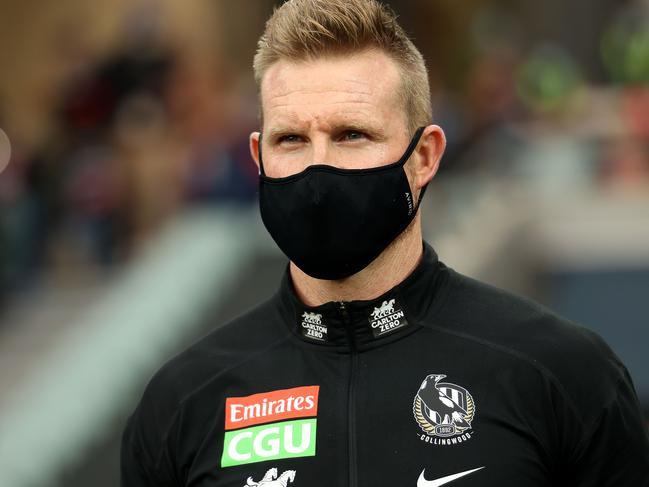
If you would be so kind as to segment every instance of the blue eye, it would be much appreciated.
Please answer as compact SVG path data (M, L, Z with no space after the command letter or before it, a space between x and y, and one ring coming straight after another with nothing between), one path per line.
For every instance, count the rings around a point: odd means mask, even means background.
M365 137L365 136L366 135L359 131L355 131L351 130L347 131L343 134L343 138L347 140L359 140Z
M297 135L289 134L288 135L284 135L278 138L277 142L278 144L287 143L295 143L300 141L301 137Z

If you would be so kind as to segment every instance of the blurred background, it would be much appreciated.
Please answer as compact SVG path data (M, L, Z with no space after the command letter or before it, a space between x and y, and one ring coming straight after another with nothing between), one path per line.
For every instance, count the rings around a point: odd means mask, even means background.
M119 435L149 378L166 360L223 322L274 292L286 262L262 228L257 209L257 171L248 154L248 134L257 127L257 102L251 67L253 52L266 18L281 1L172 0L0 0L0 125L11 142L11 159L5 167L0 160L0 486L117 486ZM425 235L446 263L459 271L528 296L601 334L628 366L649 419L649 55L649 0L463 0L394 0L390 3L428 61L436 122L445 129L449 144L442 169L427 194L423 209Z

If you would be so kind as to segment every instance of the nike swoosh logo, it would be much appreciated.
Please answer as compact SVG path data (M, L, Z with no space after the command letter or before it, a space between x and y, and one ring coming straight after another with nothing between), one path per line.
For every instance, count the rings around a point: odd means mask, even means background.
M425 479L424 474L425 468L421 473L417 483L417 487L438 487L480 470L486 467L478 468L443 477L438 479L429 481Z

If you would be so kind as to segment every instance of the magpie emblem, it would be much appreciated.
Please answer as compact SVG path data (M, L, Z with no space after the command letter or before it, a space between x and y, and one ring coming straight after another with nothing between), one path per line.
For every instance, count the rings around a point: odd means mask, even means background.
M413 406L413 413L416 421L425 434L421 439L429 443L440 444L455 444L470 439L471 424L475 415L476 408L474 399L467 389L456 384L441 381L447 376L442 374L430 374L423 381L414 399ZM437 441L437 439L450 439L447 441ZM424 436L429 436L425 440ZM436 441L431 441L434 437Z
M288 470L282 473L279 477L277 476L278 472L277 468L270 468L259 482L255 482L252 477L248 477L246 485L242 487L287 487L288 484L294 481L296 474L296 470Z

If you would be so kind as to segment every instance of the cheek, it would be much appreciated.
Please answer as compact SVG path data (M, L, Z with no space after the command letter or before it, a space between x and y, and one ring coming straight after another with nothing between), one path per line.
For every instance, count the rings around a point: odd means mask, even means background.
M414 163L412 158L405 164L404 168L411 190L417 197L416 191L417 183L416 185L417 176Z
M395 152L394 146L391 151L388 144L376 143L368 141L350 142L339 142L331 141L330 143L318 144L313 144L287 149L280 149L264 152L264 170L267 176L277 178L290 176L301 172L311 165L318 164L326 165L343 169L366 169L378 167L396 162L401 155L400 149ZM408 178L412 181L410 172L414 172L409 168Z
M368 141L363 141L359 142L334 144L328 155L326 164L346 169L368 169L390 164L398 160L399 155L394 155L387 144Z
M266 176L274 178L280 178L290 176L301 172L312 163L302 154L296 152L291 154L273 154L266 157L265 155L263 162Z

